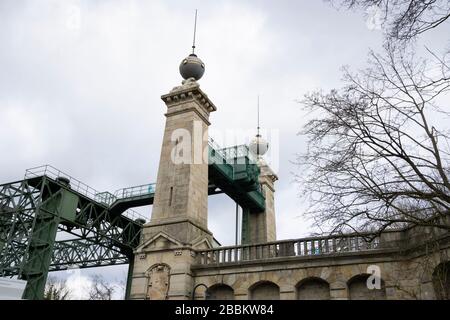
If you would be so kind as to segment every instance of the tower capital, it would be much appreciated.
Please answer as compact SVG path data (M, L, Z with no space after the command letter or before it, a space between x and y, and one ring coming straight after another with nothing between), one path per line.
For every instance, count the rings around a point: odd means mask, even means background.
M161 98L166 104L168 108L187 103L191 101L195 102L208 112L213 112L217 110L216 106L213 103L208 97L200 88L199 84L192 77L190 79L183 81L183 85L174 87L169 93L161 96Z
M266 162L262 157L259 157L257 161L257 164L260 169L260 177L267 177L273 182L277 181L278 180L278 176L275 173Z

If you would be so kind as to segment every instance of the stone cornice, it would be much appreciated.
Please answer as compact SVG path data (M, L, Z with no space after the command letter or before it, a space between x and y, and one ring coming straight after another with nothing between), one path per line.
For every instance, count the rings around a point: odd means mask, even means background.
M204 92L199 87L198 83L194 82L187 82L180 86L176 87L169 93L161 96L161 98L166 104L169 107L180 104L190 101L194 101L202 107L208 112L213 112L217 110L216 106L212 102Z
M181 218L175 217L177 218L173 218L153 219L142 227L146 228L150 228L154 227L163 226L181 223L190 223L204 232L210 235L213 233L203 226L199 222L189 218Z
M260 177L267 177L273 182L277 181L278 179L278 177L265 161L261 158L258 161L258 165L260 169Z

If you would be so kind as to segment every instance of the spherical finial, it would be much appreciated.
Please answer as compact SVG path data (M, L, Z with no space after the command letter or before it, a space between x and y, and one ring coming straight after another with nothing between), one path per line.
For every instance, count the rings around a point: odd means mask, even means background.
M269 145L267 141L258 134L251 141L249 145L249 149L252 154L258 156L256 157L263 156L268 151Z
M186 80L190 78L194 78L195 80L199 80L203 75L205 71L205 66L203 62L193 53L192 53L181 62L179 69L181 76Z

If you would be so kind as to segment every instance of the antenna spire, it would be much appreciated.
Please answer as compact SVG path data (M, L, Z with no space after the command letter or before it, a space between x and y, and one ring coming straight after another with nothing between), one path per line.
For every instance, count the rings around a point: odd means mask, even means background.
M257 96L257 135L259 138L260 134L260 110L259 97L259 93Z
M195 47L196 35L197 19L197 8L195 11L194 31L193 34L193 41L192 50L192 54L195 54L195 50L196 46Z
M187 80L191 78L195 80L199 80L203 75L205 71L205 64L197 57L195 53L196 43L196 39L197 17L197 10L196 8L195 13L194 30L193 34L192 53L188 55L185 59L183 59L179 67L180 73L184 80Z

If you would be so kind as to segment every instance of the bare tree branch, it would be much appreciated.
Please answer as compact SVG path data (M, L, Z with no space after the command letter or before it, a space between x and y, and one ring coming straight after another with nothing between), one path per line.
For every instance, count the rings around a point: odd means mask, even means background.
M362 9L366 11L371 8L376 8L382 15L382 23L385 28L387 37L391 41L396 40L405 42L414 39L419 35L438 27L449 20L450 16L450 2L447 0L328 0L340 7L344 7L350 9Z
M416 59L412 51L398 50L394 45L387 43L384 56L370 52L370 65L367 69L355 74L344 68L344 80L346 85L341 91L333 90L329 93L316 92L306 95L302 103L307 112L320 115L307 123L302 133L308 137L308 149L306 154L298 157L297 163L310 174L296 177L303 186L302 193L312 204L308 212L318 224L324 225L328 224L332 232L340 232L347 228L362 231L372 231L414 224L449 229L449 226L431 218L437 216L450 214L450 155L448 131L437 129L436 114L440 118L449 116L449 106L440 106L445 97L449 98L450 82L450 71L446 57L440 58L432 54L432 60Z
M67 285L65 280L57 280L59 279L53 277L49 277L47 281L44 293L44 299L47 300L66 300L70 299L71 293Z
M112 300L113 296L113 292L114 293L116 289L114 285L107 282L102 277L98 275L94 275L91 279L92 282L91 287L89 293L89 300Z

